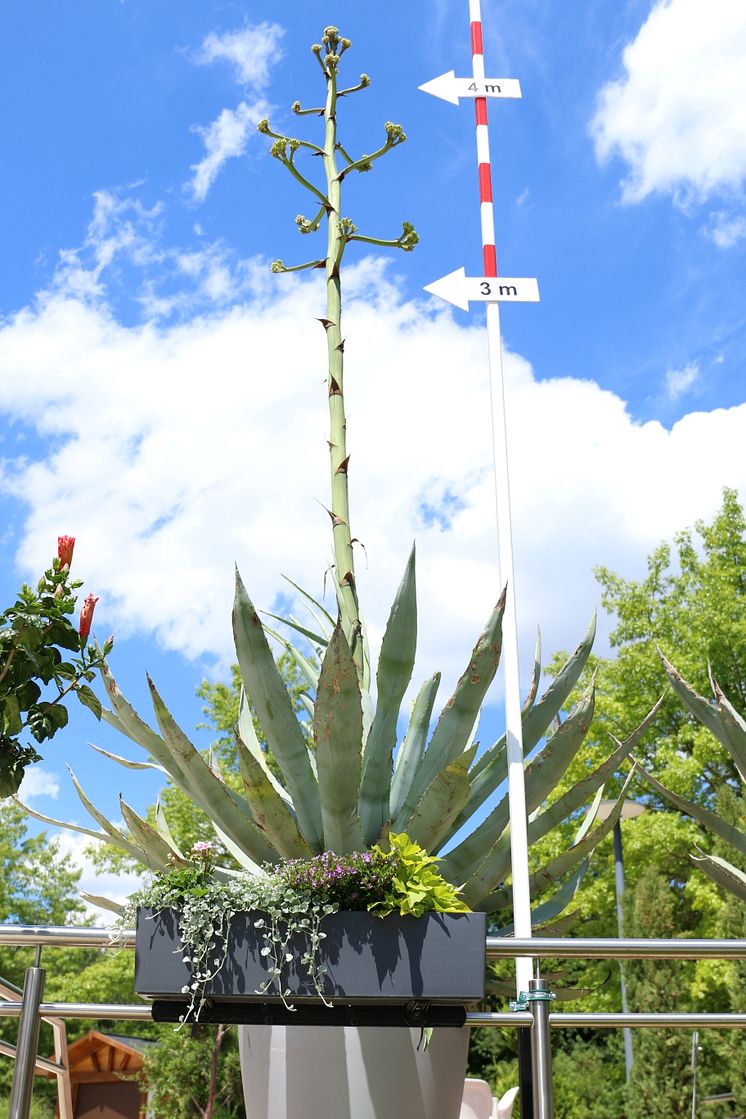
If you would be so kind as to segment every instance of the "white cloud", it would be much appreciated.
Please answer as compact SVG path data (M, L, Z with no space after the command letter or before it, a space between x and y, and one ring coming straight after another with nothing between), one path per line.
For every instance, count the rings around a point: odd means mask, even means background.
M746 216L733 214L726 211L719 211L711 216L705 232L719 248L728 249L746 237Z
M189 185L195 201L200 202L204 200L226 161L244 154L251 132L261 118L268 114L270 106L260 95L268 85L272 68L283 56L279 45L285 30L276 23L263 22L257 25L247 25L235 32L208 35L196 57L198 63L206 65L225 60L232 65L236 81L244 88L246 95L235 108L225 108L207 127L195 126L195 131L202 137L205 148L205 156L192 166L193 175Z
M263 89L268 83L271 69L282 57L283 53L279 45L285 30L276 23L263 22L257 25L248 25L237 31L221 35L212 33L206 37L196 58L199 63L208 64L218 61L227 61L233 66L236 80L239 84L257 89Z
M57 774L51 772L38 765L27 769L19 790L19 796L25 803L36 798L45 797L53 799L57 799L60 789L59 780Z
M323 313L323 280L265 276L235 305L204 311L185 321L122 326L102 299L86 300L60 286L0 328L0 410L36 430L42 439L40 458L5 458L0 485L28 504L18 557L31 574L44 564L59 530L77 535L76 567L100 597L96 621L101 633L153 632L165 646L191 656L231 657L230 610L234 559L257 605L269 608L286 589L280 571L320 595L330 552L328 521L318 502L328 504L324 335L316 317ZM413 537L417 538L422 653L416 678L441 666L450 679L460 671L476 634L498 593L485 337L481 326L463 326L442 306L403 298L380 261L370 258L347 273L346 350L353 531L364 542L370 567L359 552L359 586L374 642L378 640ZM725 483L746 492L746 405L686 415L669 430L657 422L635 423L621 398L591 382L565 377L540 381L523 357L506 354L519 621L526 662L540 621L547 651L576 642L597 600L591 567L600 561L629 575L638 574L651 547L700 516L712 516ZM186 255L161 253L165 265L199 284L203 266Z
M592 126L598 158L603 161L618 154L629 166L623 185L624 200L636 203L655 191L700 199L717 192L739 191L746 176L746 5L739 0L711 0L704 6L700 0L658 0L634 40L623 51L624 76L602 88Z
M260 100L250 104L243 101L234 109L223 109L219 116L207 127L194 127L203 139L206 153L202 160L191 166L194 174L190 185L195 201L203 201L225 162L229 159L244 154L250 131L268 111L267 103Z
M679 369L671 369L666 372L664 381L667 399L673 403L689 391L698 381L700 373L699 365L694 361Z

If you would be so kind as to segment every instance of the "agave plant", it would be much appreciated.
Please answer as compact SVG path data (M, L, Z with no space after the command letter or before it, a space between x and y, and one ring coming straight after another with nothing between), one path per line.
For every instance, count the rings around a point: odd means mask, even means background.
M400 238L388 241L359 233L353 222L341 216L341 187L351 175L370 171L375 162L407 139L400 125L386 123L384 143L371 155L353 157L337 138L338 102L370 85L367 75L348 89L337 86L340 60L351 44L330 26L312 50L321 67L326 89L324 104L312 109L293 104L293 113L324 118L323 146L276 133L265 119L257 127L273 140L271 153L314 198L319 210L312 219L297 217L299 232L309 236L327 221L327 254L298 266L272 265L276 273L316 267L325 271L327 303L323 324L327 345L333 551L334 612L296 586L313 619L307 626L293 618L281 619L295 634L292 641L261 620L237 572L233 619L236 653L244 688L235 738L242 792L227 785L213 761L204 758L174 720L153 683L149 681L158 732L150 727L124 698L107 666L102 674L111 705L102 718L146 751L147 759L136 763L109 753L108 757L131 768L158 768L209 817L222 844L242 868L258 872L262 865L331 849L342 854L385 842L389 832L405 832L432 854L442 854L441 871L471 907L499 911L509 908L510 837L507 793L494 802L507 777L505 737L480 754L475 736L481 708L499 664L504 596L494 606L463 673L436 721L432 718L441 675L436 673L419 687L403 734L401 708L413 675L417 638L415 551L410 555L385 628L373 687L370 657L358 600L350 522L341 311L341 261L350 242L412 250L418 237L406 221ZM624 799L600 826L593 825L604 782L619 768L649 724L654 713L624 742L617 741L605 762L552 802L550 797L584 740L594 709L594 682L562 723L558 715L588 660L596 622L538 701L541 662L538 642L532 680L523 710L523 740L527 758L550 732L525 773L531 843L593 802L568 850L533 871L531 886L534 897L562 883L534 914L536 922L550 922L571 901L594 847L612 830ZM114 845L153 869L164 871L188 861L174 841L160 806L151 824L122 800L120 809L129 833L116 828L74 781L82 802L103 830L74 829ZM311 719L313 743L309 745L274 659L270 639L278 641L294 660L307 683L306 708ZM295 164L298 152L321 158L326 186L316 187ZM267 764L263 744L270 748L283 777L278 781ZM262 743L251 720L250 703L261 727Z
M724 694L710 671L710 681L713 694L712 701L700 695L664 656L660 655L671 686L691 715L719 741L731 758L742 785L740 799L742 804L746 785L746 722ZM746 856L746 834L704 807L671 791L649 773L639 767L646 781L662 796L713 834L723 840L742 856ZM694 863L717 884L746 902L746 873L721 857L698 850L698 854L689 856Z

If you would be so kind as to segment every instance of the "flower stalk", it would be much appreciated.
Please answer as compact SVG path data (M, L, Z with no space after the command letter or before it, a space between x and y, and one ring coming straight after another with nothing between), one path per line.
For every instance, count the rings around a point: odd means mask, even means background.
M310 221L300 214L295 220L300 233L306 235L318 231L325 216L327 226L326 257L290 267L278 260L272 264L272 272L291 272L315 268L325 268L326 314L321 321L325 329L327 349L327 391L329 414L329 453L333 550L339 605L357 674L362 680L364 673L364 646L355 572L349 498L349 464L344 387L344 340L342 330L342 298L341 265L346 246L353 240L375 246L412 251L418 239L412 224L405 222L400 238L387 240L360 234L352 221L342 217L342 183L351 172L363 173L372 170L373 163L407 139L402 127L391 122L385 123L386 141L372 154L354 158L338 140L337 105L341 98L369 87L371 79L365 74L361 74L359 84L338 90L339 60L352 44L334 26L325 28L321 43L311 48L321 67L327 88L323 108L303 109L299 100L293 103L291 110L297 116L322 116L324 123L324 148L307 141L284 136L272 130L267 120L260 121L258 130L273 140L271 152L320 205L315 217ZM315 186L295 167L295 155L301 149L321 158L325 179L325 192ZM337 153L345 161L342 170L337 165Z

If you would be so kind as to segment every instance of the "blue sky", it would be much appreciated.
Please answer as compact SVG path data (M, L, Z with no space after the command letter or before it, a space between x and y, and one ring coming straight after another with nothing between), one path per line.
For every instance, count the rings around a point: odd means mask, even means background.
M420 678L437 666L456 676L496 592L485 339L479 307L465 315L423 295L422 286L461 266L478 275L481 261L473 112L418 93L418 85L448 70L470 73L467 0L416 0L406 5L349 5L83 0L74 5L8 0L0 18L0 109L4 155L0 191L3 261L0 283L0 501L4 518L3 594L44 566L60 531L77 535L76 568L100 597L95 628L118 637L112 668L145 707L142 668L147 664L188 729L200 718L193 686L230 662L231 565L237 560L257 604L271 606L283 591L279 571L320 592L327 557L324 376L323 294L316 277L272 277L269 261L300 262L314 253L293 223L310 206L254 129L265 114L276 129L313 137L315 122L290 115L291 102L318 103L322 77L308 48L332 21L354 42L343 62L352 82L365 71L374 83L342 106L340 137L359 153L379 146L385 120L402 122L410 139L366 175L345 183L344 212L374 236L396 236L404 219L414 222L422 241L412 255L350 253L346 323L354 528L367 547L360 586L374 641L379 635L412 538L418 539L422 612ZM654 543L715 510L726 483L746 494L746 322L742 289L746 235L746 11L739 0L627 0L482 0L487 73L521 80L524 99L489 104L498 258L503 274L539 277L541 304L508 307L503 315L514 496L519 626L525 667L540 622L547 652L575 643L595 605L594 563L637 576ZM136 805L148 801L151 785L87 757L85 739L120 748L83 717L48 749L39 809L80 817L61 764L69 758L86 785L106 798L119 779Z

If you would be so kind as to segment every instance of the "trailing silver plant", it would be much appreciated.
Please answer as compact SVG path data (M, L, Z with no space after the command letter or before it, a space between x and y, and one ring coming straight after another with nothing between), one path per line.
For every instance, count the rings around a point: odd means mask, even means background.
M712 700L700 695L663 655L659 653L672 688L691 715L717 739L731 758L741 782L740 801L743 806L746 787L746 720L733 706L725 695L710 671L710 680L713 696ZM725 841L742 857L746 857L746 834L707 808L673 792L642 768L638 767L640 772L655 791L714 835ZM693 863L717 884L746 903L746 873L725 859L699 850L690 856Z
M350 524L341 319L341 261L351 242L412 250L418 237L407 222L399 239L388 241L361 234L341 210L341 185L351 175L365 172L406 139L402 126L386 123L384 143L371 155L351 156L338 139L337 114L341 100L370 86L365 74L356 85L339 89L339 62L351 44L330 26L313 49L326 86L323 107L292 106L296 115L323 117L323 145L281 135L262 120L258 129L272 140L272 154L314 198L318 208L314 218L297 217L299 232L312 235L327 221L327 253L300 266L272 265L276 273L314 267L325 270L327 305L324 319L328 358L329 439L336 617L304 590L294 587L314 620L307 626L292 618L279 620L309 643L319 663L260 618L237 572L233 615L236 654L244 686L236 737L237 761L244 791L234 791L177 724L149 678L157 730L152 729L127 702L106 666L101 673L111 705L102 718L145 751L147 760L137 762L99 751L128 769L158 769L212 820L217 838L244 871L258 874L263 864L304 857L329 849L342 854L387 842L389 832L404 832L441 860L440 869L470 907L499 913L509 909L510 837L507 793L495 799L507 780L505 736L479 754L476 734L481 708L499 665L504 595L499 598L474 646L464 672L432 727L440 672L422 683L401 736L401 707L413 675L417 638L415 555L413 547L389 615L377 664L374 700L370 659L357 596ZM624 741L616 741L606 760L559 796L552 796L584 741L594 710L594 680L562 722L559 715L589 659L596 622L538 700L541 671L540 646L537 642L531 685L522 710L527 790L530 843L536 843L558 824L576 818L580 826L568 849L532 871L531 890L535 898L554 891L533 913L535 925L550 924L572 901L594 848L609 834L620 814L626 786L609 818L596 826L595 818L605 782L616 773L649 725L657 709ZM90 802L73 775L80 798L101 831L61 823L28 809L36 818L95 837L139 859L149 870L164 871L190 863L176 845L160 805L152 825L121 799L124 832ZM270 638L290 653L307 683L305 704L312 721L313 744L310 748L274 658ZM326 185L317 188L295 163L301 152L321 161ZM280 782L268 767L264 744L271 750L283 776ZM227 866L213 868L217 878L229 879L236 872ZM261 743L249 712L249 696L263 734Z

